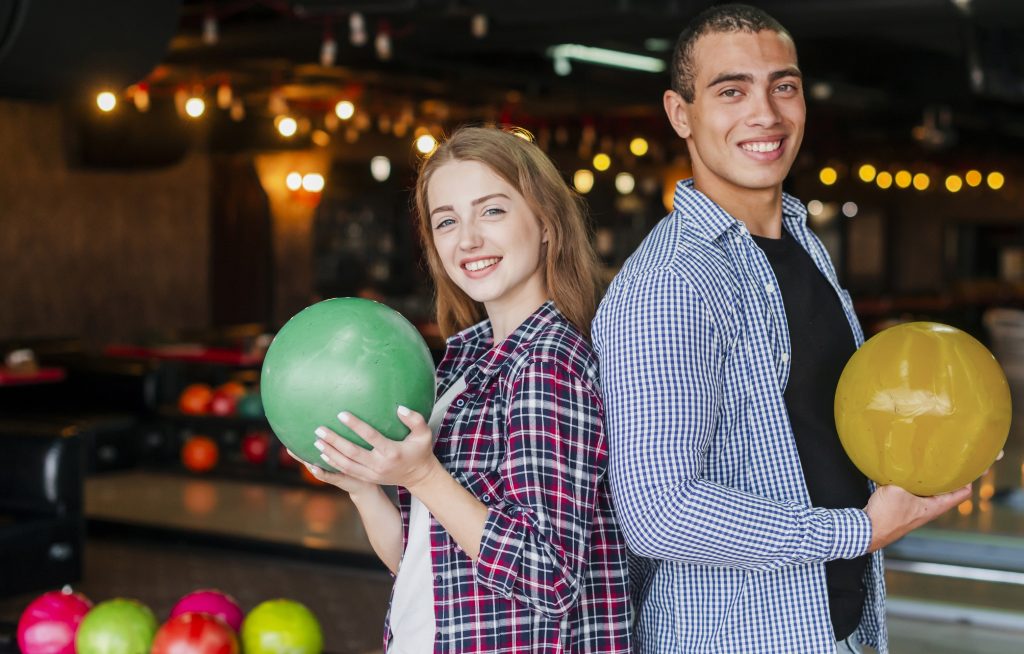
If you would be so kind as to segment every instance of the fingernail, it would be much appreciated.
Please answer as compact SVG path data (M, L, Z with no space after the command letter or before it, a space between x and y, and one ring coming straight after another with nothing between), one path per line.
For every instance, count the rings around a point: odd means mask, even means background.
M321 426L322 427L318 427L315 431L316 435L320 437L321 438L326 438L328 434L326 428Z
M399 405L397 410L398 414L404 417L410 415L411 411L406 407L402 405Z
M321 456L321 457L324 461L329 463L330 462L327 456L327 455L322 453Z
M351 415L348 411L344 411L338 414L339 421L340 420L345 423L348 423L351 417Z
M318 440L316 440L315 442L314 440L314 446L323 453L324 447L324 445L322 441Z

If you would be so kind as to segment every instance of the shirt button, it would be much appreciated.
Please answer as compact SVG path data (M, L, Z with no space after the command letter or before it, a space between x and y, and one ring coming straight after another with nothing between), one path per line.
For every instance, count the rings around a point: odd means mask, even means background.
M434 579L435 583L440 584L442 580L441 575L435 575Z
M484 494L481 499L482 499L482 501L486 502L490 501L490 497L488 494Z
M460 398L461 399L456 400L455 405L458 407L463 407L465 403L465 400Z
M783 352L781 355L781 359L783 363L788 363L790 359L790 357L789 353Z
M765 291L768 295L774 292L775 288L774 284L770 283L766 283L764 286Z

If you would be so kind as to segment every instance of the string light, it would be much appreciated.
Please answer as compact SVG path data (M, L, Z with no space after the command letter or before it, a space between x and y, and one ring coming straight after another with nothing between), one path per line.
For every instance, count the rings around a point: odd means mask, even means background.
M185 113L192 118L196 119L202 116L205 111L205 102L201 97L193 96L187 99L185 103Z
M432 153L437 146L437 140L430 134L422 134L415 139L415 148L422 154L426 155Z
M887 189L891 187L893 182L893 178L891 174L885 171L882 171L877 174L875 178L875 182L879 188L883 189Z
M861 180L866 183L872 182L875 178L877 172L874 166L870 164L862 164L858 170L858 175Z
M354 115L355 111L354 105L351 101L345 100L341 100L335 106L335 113L337 117L343 120L348 120Z
M912 181L914 188L920 191L926 190L930 185L930 178L927 174L923 173L918 173L913 176L913 181Z
M592 164L597 171L605 171L611 166L611 160L608 154L602 153L598 153L593 157Z
M988 186L993 190L999 190L1003 185L1005 181L1003 174L997 171L993 171L988 174L987 179Z
M292 191L298 191L302 187L303 177L299 172L292 171L286 177L285 183L287 188Z
M111 91L104 91L97 94L96 103L99 109L104 113L108 113L114 110L117 105L117 98Z
M912 182L912 175L909 171L903 170L899 170L894 176L895 185L899 188L904 189L909 187Z
M969 187L976 187L980 185L983 179L982 174L978 171L973 169L966 172L965 177L965 181Z
M827 186L831 186L837 181L838 175L837 171L831 167L823 167L819 173L819 179L821 183Z
M588 193L592 190L594 182L594 176L591 170L585 169L580 169L575 172L573 178L573 185L576 191L582 194Z
M391 161L385 156L376 156L371 159L370 166L371 175L377 182L384 182L389 178L391 170Z
M627 172L619 172L615 178L615 187L618 192L623 195L627 195L635 190L635 179L633 175Z
M945 180L945 187L949 192L954 193L960 191L963 185L961 178L957 175L949 175Z
M322 192L325 186L325 181L322 175L315 173L308 173L302 177L302 189L308 192L315 193Z
M279 116L274 119L275 126L282 137L288 138L294 136L298 128L298 124L296 120L289 116Z
M856 216L859 210L858 206L855 202L850 201L843 203L841 210L844 216L851 218Z
M632 154L638 157L643 156L649 151L649 145L647 140L641 137L636 137L631 140L629 147Z

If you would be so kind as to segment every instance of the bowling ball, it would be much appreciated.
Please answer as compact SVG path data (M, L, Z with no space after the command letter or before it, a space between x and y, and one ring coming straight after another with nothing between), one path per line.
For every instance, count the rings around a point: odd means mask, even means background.
M259 419L264 417L264 411L262 401L259 392L250 392L238 400L236 410L238 415L242 417L254 419Z
M219 454L217 444L209 437L198 435L189 438L182 447L182 463L187 469L193 472L207 472L216 466Z
M76 636L76 654L148 654L157 628L157 622L151 610L136 600L118 598L99 603L83 619Z
M92 602L82 594L70 592L52 591L43 594L31 602L22 613L18 623L17 632L18 645L22 654L74 654L75 635L81 622L92 606Z
M224 620L211 614L195 612L186 612L171 618L158 630L152 644L152 654L238 654L239 647L236 633Z
M262 465L267 461L270 444L270 436L267 432L261 431L250 431L243 437L241 445L243 456L249 463L256 465Z
M209 614L221 619L236 632L240 629L244 615L236 600L227 594L215 589L199 589L184 596L175 604L170 613L170 617L174 618L180 615L191 612Z
M318 479L314 476L309 471L305 466L301 466L300 471L302 479L307 483L311 485L316 486L326 485L326 482Z
M316 617L303 604L287 599L276 599L263 602L253 609L246 617L242 626L241 637L244 654L320 654L322 650L322 632Z
M837 386L834 408L838 435L850 459L867 476L880 484L894 484L922 497L952 491L978 478L993 462L1007 439L1011 414L1011 399L1005 375L991 353L973 337L955 328L937 323L916 322L894 326L872 337L849 360Z
M180 412L191 415L202 415L207 413L213 396L213 392L209 385L196 383L186 386L179 397L178 405Z
M358 298L336 298L321 302L303 310L286 323L271 344L262 367L261 392L267 418L276 435L295 454L308 462L324 465L314 444L316 427L325 425L368 450L370 445L336 419L338 413L344 409L358 416L391 440L401 440L409 433L396 414L397 406L402 405L427 416L434 402L435 380L432 359L427 346L413 325L398 313L382 304Z
M238 396L234 395L229 391L219 389L213 393L209 406L209 412L214 415L224 417L235 415L238 400Z
M220 385L216 390L233 396L237 399L241 398L247 394L246 387L240 382L232 380Z

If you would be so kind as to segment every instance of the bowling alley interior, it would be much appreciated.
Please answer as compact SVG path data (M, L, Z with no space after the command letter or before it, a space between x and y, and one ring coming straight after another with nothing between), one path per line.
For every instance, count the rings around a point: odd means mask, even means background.
M711 2L688 0L571 0L545 3L486 0L101 0L77 3L14 0L0 4L0 563L0 654L167 654L186 628L174 617L218 610L250 654L383 654L382 631L394 579L375 554L348 494L315 478L290 456L269 422L267 354L290 317L331 297L371 299L401 314L419 333L436 365L445 347L411 200L418 167L460 125L500 126L539 145L587 206L603 281L607 284L670 208L676 182L693 173L686 145L667 122L662 102L676 39L683 25ZM1024 93L1024 4L1014 0L750 0L787 26L798 48L807 112L806 133L783 189L806 205L808 224L827 249L867 337L918 320L955 327L993 355L1013 403L1001 457L980 473L968 500L885 549L889 646L894 654L1024 652ZM32 607L47 605L61 628L81 622L76 641L58 648L24 639ZM102 630L129 623L150 634L125 651L104 649ZM250 647L245 630L283 628L294 649ZM983 419L961 416L953 428L968 431ZM928 459L938 468L959 456L950 451Z

